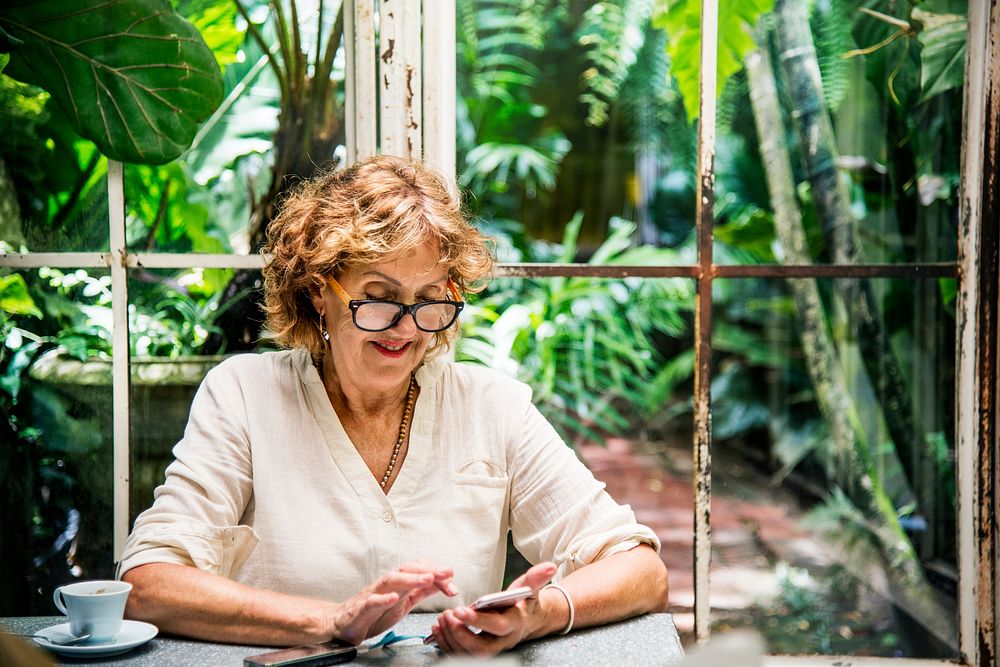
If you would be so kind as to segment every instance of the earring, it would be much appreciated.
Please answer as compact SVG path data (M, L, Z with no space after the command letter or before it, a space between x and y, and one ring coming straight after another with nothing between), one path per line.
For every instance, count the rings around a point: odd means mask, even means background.
M325 326L324 315L321 311L319 318L319 322L320 332L322 337L325 341L329 341L329 334Z

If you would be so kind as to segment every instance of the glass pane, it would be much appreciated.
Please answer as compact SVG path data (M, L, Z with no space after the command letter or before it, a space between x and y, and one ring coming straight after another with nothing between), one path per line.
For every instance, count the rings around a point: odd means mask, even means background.
M251 30L239 12L213 12L195 4L176 8L200 29L222 69L224 102L201 125L191 145L179 159L162 166L126 165L125 190L128 214L127 242L130 250L138 252L251 254L263 245L267 220L272 219L284 190L301 179L308 178L344 159L344 67L341 3L327 0L298 4L294 13L262 5L250 11ZM299 22L294 28L304 59L286 64L282 51L267 53L260 44L277 44L292 17ZM307 94L287 93L287 88L308 90ZM273 65L285 72L280 81Z
M146 271L132 274L129 282L131 367L131 458L130 521L153 502L153 490L164 480L164 469L172 460L172 449L182 436L193 397L205 374L229 354L268 348L261 337L263 316L257 309L260 293L259 272L212 269L187 269L179 271Z
M244 161L252 161L258 168L251 173L235 174L240 165L230 166L224 177L215 173L209 183L198 182L192 172L193 161L177 160L162 166L126 165L124 183L127 208L126 243L131 252L186 253L229 253L241 255L251 254L251 245L249 224L251 209L245 183L268 177L264 164L245 157ZM225 151L227 143L217 148Z
M0 467L5 471L2 489L5 584L0 599L4 615L50 615L56 613L50 598L55 587L79 578L107 578L113 576L112 543L112 389L91 352L107 343L103 336L110 281L107 270L39 269L4 274L0 279L5 286L4 310L0 319L0 376L0 406L3 410Z
M957 587L954 422L955 351L954 280L870 280L854 286L840 280L717 280L713 370L713 499L712 624L718 630L750 624L765 635L771 652L957 658ZM866 325L843 305L857 289L872 296L878 320Z
M107 183L107 160L97 152L93 145L76 137L61 114L49 108L53 104L39 89L21 84L5 76L0 76L0 246L14 252L94 251L103 253L109 249L109 237Z
M457 168L471 208L491 232L501 236L500 255L505 262L587 261L610 236L617 235L671 251L656 260L666 264L690 263L694 255L692 241L697 131L687 115L677 81L669 77L670 48L665 33L651 24L655 3L635 3L626 10L601 2L576 3L568 10L564 3L482 2L463 0L457 2ZM532 239L543 239L563 247L533 246ZM632 263L648 263L632 256Z
M630 504L639 519L655 530L663 542L663 557L668 566L676 623L691 625L691 572L692 519L690 409L692 392L693 352L690 322L694 301L694 283L686 279L626 279L557 278L553 279L499 279L468 305L461 315L462 335L457 344L457 360L487 365L530 384L535 404L592 470L618 502ZM510 549L507 577L523 572L524 562Z
M718 141L716 156L716 258L726 264L882 263L954 261L957 253L958 184L962 121L962 57L946 65L935 53L964 53L966 3L950 3L949 14L922 14L922 7L887 5L880 9L905 23L930 19L938 25L905 34L896 24L862 11L848 11L842 3L787 2L771 18L771 28L752 33L762 57L746 59L747 65L727 78L719 103Z

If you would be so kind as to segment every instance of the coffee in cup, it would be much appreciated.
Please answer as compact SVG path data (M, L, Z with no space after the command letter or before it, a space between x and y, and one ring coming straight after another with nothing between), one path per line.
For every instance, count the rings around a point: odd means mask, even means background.
M71 635L79 636L91 634L90 642L112 641L121 629L125 605L132 585L126 582L110 580L96 580L79 582L62 586L56 589L53 594L53 600L57 608L68 617Z

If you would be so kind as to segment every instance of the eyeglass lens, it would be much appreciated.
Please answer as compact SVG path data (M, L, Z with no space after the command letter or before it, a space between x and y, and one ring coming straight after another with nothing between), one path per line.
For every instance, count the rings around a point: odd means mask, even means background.
M379 331L387 329L395 325L407 309L404 305L392 302L368 302L358 306L354 313L354 320L357 327L372 331ZM423 330L433 332L442 330L451 325L457 315L458 309L453 303L443 302L430 302L412 305L409 309L415 319L416 325Z

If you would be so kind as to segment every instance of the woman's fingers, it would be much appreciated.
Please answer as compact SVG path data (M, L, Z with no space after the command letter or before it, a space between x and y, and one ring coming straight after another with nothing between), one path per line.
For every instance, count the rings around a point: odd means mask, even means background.
M382 593L391 591L406 595L412 590L430 587L435 587L435 578L433 574L428 572L414 573L397 570L384 575L371 587L373 591Z
M432 574L434 578L433 583L437 590L449 596L454 596L459 592L452 582L453 576L452 568L438 567L426 561L415 561L402 565L398 570L402 572L417 574Z
M344 602L335 624L335 636L355 644L393 625L424 599L439 592L454 596L458 592L452 583L453 571L449 568L441 568L426 562L406 563L398 569L386 574L351 599Z
M372 634L372 629L386 613L400 602L400 596L397 592L382 593L362 592L345 602L341 607L341 612L335 622L335 636L348 642L353 645L358 644Z
M468 653L479 656L491 655L514 646L527 636L531 617L536 608L538 591L556 575L557 567L552 562L546 562L533 566L512 583L510 587L527 586L535 593L531 598L524 600L505 610L476 611L470 607L462 607L446 611L440 616L435 636L440 638L438 643L444 651L450 653ZM479 629L479 633L473 632L470 628Z
M467 654L481 657L494 655L516 643L508 636L499 637L487 632L474 633L464 621L459 618L453 610L447 610L439 618L441 628L440 635L443 639L443 643L439 644L446 653L455 654Z
M524 611L513 607L502 612L494 611L479 613L468 607L461 607L452 610L453 616L467 626L478 628L484 632L497 636L508 636L514 632L516 624L523 622Z
M541 587L548 583L556 573L557 567L554 563L548 562L545 562L534 565L512 583L510 587L523 586L527 586L531 587L536 596Z
M434 637L434 641L440 650L447 654L455 654L456 650L450 641L449 637L445 635L444 631L441 625L441 619L432 628L432 636Z

